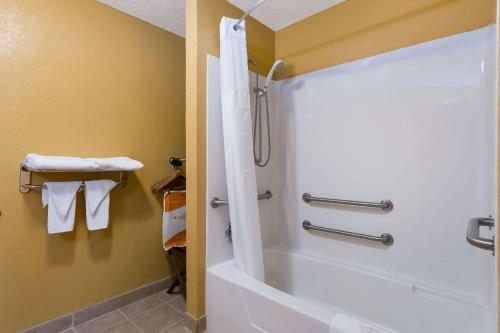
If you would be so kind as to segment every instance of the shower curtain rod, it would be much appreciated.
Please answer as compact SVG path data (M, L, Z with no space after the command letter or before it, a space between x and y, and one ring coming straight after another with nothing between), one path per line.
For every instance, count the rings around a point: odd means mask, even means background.
M258 2L246 11L233 27L233 28L236 32L238 29L243 29L240 25L243 20L252 12L264 2L266 0L259 0Z

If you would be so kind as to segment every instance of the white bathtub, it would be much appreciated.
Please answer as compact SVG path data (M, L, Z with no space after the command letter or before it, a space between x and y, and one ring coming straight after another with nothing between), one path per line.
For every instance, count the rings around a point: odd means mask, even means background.
M230 333L263 332L276 333L329 332L329 324L337 312L354 318L363 323L392 332L405 333L474 333L485 332L484 301L447 290L441 290L364 270L281 250L265 250L266 285L248 276L235 268L231 260L207 269L207 315L208 331L216 333Z

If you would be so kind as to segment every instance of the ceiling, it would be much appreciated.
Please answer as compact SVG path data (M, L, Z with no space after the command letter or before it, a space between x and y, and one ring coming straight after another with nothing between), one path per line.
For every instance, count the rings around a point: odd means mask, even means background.
M185 0L96 0L98 1L123 12L171 32L180 36L185 37Z
M343 2L346 0L267 0L250 15L262 23L275 31L279 30L287 26L297 22L333 6ZM245 11L258 1L256 0L228 0L228 2Z
M159 27L174 33L185 38L185 0L96 0L102 3ZM283 28L335 5L343 2L346 0L267 0L250 15L259 21L275 31ZM251 7L258 0L226 0L244 11Z

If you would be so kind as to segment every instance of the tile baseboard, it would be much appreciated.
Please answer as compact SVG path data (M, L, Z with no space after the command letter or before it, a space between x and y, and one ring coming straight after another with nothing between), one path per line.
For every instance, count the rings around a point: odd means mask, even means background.
M206 316L204 316L200 318L196 318L192 317L187 311L185 315L186 319L186 328L190 330L191 332L196 333L201 333L205 331L206 329Z
M175 277L171 276L143 286L116 296L98 303L54 319L25 330L21 331L23 333L58 333L96 318L125 306L133 302L167 289L174 278Z

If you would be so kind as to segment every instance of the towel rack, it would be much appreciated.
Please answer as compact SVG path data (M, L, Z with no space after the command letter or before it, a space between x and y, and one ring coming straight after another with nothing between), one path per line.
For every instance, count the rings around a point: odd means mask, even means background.
M220 206L228 206L229 204L228 200L222 200L217 197L215 197L210 201L211 207L216 208ZM257 199L259 200L268 199L272 198L272 192L269 190L268 189L265 193L261 194L258 195Z
M32 174L35 173L92 173L101 172L99 173L108 172L119 172L119 178L117 186L125 187L127 185L128 179L127 171L121 170L53 170L31 169L26 167L21 164L20 166L19 187L19 191L24 194L29 192L32 190L42 190L44 185L42 184L32 184ZM85 184L82 184L78 190L81 191L85 188Z
M385 211L392 211L394 207L392 201L388 200L383 200L379 203L373 202L368 202L348 200L328 198L313 197L308 193L304 193L302 197L304 202L309 203L313 202L317 202L333 204L348 206L353 206L371 208L376 208L381 209Z
M380 236L375 236L357 233L341 230L328 228L314 225L310 221L304 220L302 225L305 230L314 230L343 236L353 238L371 241L380 243L384 245L389 246L393 244L394 240L391 234L385 233Z

